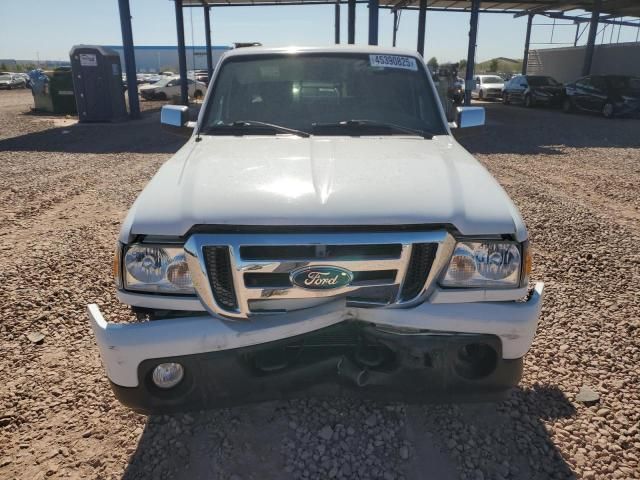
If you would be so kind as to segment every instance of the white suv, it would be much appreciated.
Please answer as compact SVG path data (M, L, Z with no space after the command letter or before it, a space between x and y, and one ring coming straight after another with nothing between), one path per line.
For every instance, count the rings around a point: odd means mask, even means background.
M383 48L350 46L325 48L241 48L223 54L197 122L189 122L187 107L165 106L161 121L191 134L185 145L165 163L137 199L123 223L113 263L119 300L131 306L138 318L127 323L107 323L96 305L88 305L89 317L113 391L123 403L140 412L153 413L242 403L314 392L328 393L347 388L367 397L462 400L497 399L520 380L524 356L533 340L541 307L543 284L529 285L530 253L527 230L515 206L494 178L454 139L422 59L414 52ZM457 127L483 124L483 108L458 108Z
M139 87L139 93L144 99L151 100L157 99L162 100L170 99L174 96L181 94L181 84L179 75L170 77L164 77L154 83L143 85ZM202 98L207 90L207 84L187 77L188 95L193 98Z
M502 99L502 93L504 89L504 80L500 77L496 75L477 75L475 78L475 86L472 92L472 97L482 100L495 99Z

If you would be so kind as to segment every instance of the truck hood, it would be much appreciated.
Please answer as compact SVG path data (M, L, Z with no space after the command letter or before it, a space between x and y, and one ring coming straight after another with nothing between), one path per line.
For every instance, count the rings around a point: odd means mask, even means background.
M464 235L511 234L526 238L526 231L517 211L504 191L488 172L450 136L444 135L428 140L415 137L318 137L302 138L290 136L204 136L196 143L193 136L176 155L164 164L136 201L123 227L122 237L140 234L182 236L194 225L375 225L452 224Z

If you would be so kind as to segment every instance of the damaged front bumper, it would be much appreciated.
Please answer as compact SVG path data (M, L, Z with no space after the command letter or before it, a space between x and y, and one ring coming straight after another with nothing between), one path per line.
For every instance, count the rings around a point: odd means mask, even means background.
M112 324L105 321L96 305L89 305L89 315L105 367L115 393L122 403L141 413L154 413L222 406L294 396L338 393L346 389L366 397L423 401L435 400L460 401L494 400L519 382L522 369L522 358L531 345L540 313L543 285L538 283L529 298L522 302L427 303L409 309L363 309L347 307L344 302L336 301L310 309L241 321L226 321L207 315L129 324ZM184 367L185 377L177 387L167 390L158 389L150 379L156 364L177 361Z

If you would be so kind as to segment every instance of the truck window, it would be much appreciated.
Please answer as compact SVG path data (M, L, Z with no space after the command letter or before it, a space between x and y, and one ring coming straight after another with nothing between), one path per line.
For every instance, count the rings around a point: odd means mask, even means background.
M329 53L317 54L295 54L244 55L227 59L221 66L205 114L202 129L204 133L209 128L241 121L253 121L266 122L299 130L312 131L314 124L329 124L351 120L364 120L394 124L413 129L426 130L435 134L445 134L446 130L433 92L424 68L415 57L396 55L381 55ZM383 57L382 61L370 57Z

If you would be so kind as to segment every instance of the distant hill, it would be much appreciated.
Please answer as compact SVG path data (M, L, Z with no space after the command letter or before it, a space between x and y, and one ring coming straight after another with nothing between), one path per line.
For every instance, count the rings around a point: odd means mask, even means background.
M504 57L498 57L487 61L476 64L476 73L487 73L491 72L510 73L517 73L521 72L522 66L522 60L518 59L512 59ZM497 68L493 68L497 66Z

